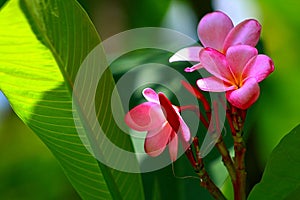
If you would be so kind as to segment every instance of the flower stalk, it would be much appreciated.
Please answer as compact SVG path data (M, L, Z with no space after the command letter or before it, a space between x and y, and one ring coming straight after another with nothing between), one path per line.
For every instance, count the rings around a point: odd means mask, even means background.
M246 174L245 158L246 148L245 143L243 137L243 127L246 115L246 110L242 110L237 108L233 106L231 106L232 115L232 119L231 123L235 130L233 134L234 146L235 158L234 156L235 166L236 176L236 180L234 184L234 199L237 200L246 200L246 178L247 172Z
M226 200L226 198L220 190L211 179L204 166L203 160L201 156L199 145L199 142L197 137L196 137L192 139L194 140L193 141L192 145L194 146L196 156L196 160L194 154L191 147L187 148L187 149L185 153L188 159L192 165L196 174L199 176L200 180L200 186L201 186L207 190L215 199L220 200Z
M247 173L246 172L245 161L245 157L246 149L244 141L242 137L236 137L238 136L234 137L234 143L235 159L236 179L236 181L234 185L234 199L237 200L246 200L246 177Z
M222 157L222 161L228 172L232 183L234 188L236 181L237 177L235 167L233 161L225 144L221 135L220 137L215 145Z
M208 190L211 195L217 200L226 200L226 198L220 190L213 182L210 178L207 172L204 167L196 174L200 177L201 182L200 183L201 186Z

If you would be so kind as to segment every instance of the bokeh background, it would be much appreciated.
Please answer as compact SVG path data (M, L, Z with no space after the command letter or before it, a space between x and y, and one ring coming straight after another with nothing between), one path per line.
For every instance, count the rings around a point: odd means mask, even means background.
M259 50L273 58L275 65L275 71L271 76L261 83L261 94L259 99L249 111L247 118L246 133L248 149L247 154L248 178L248 190L260 180L265 165L272 150L284 135L300 123L300 108L299 104L300 92L300 66L299 62L300 28L300 17L298 13L300 2L289 0L233 0L229 1L213 0L99 0L78 0L89 14L103 40L125 30L140 27L164 27L177 30L197 40L196 29L198 23L202 16L214 10L222 10L232 18L235 24L247 18L257 18L263 26L261 40L259 44ZM10 108L8 103L4 96L0 93L0 199L80 199L64 175L63 171L51 153L35 134L22 123ZM174 165L155 172L144 174L143 179L147 199L190 199L196 196L201 196L201 199L211 199L206 192L200 187L197 179L185 177L193 174L192 170L185 158L181 158ZM116 82L132 66L154 61L158 63L168 64L168 59L172 54L168 52L162 52L151 50L146 50L130 53L111 66ZM224 180L226 173L215 151L206 158L209 170L219 186L225 184L223 190L230 196L229 184ZM169 65L181 72L191 64L182 62ZM141 95L137 93L132 99L132 106L141 102ZM224 135L228 145L232 144L229 135ZM197 73L190 75L190 80L197 79Z

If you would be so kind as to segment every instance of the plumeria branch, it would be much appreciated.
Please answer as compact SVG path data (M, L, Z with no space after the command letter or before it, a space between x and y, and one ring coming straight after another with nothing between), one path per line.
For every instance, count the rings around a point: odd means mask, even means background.
M220 200L226 200L226 198L220 190L213 182L210 178L207 172L203 166L197 173L201 180L201 186L208 190L209 192L215 199Z
M242 110L237 108L233 106L231 106L231 114L232 118L230 124L231 122L234 129L233 138L234 142L235 162L236 177L237 177L236 181L234 185L234 192L235 200L245 200L246 198L246 178L247 172L246 174L245 158L246 148L245 143L243 137L243 128L245 120L246 114L246 110Z
M242 137L239 137L235 136L234 139L235 162L236 176L236 181L234 187L234 192L235 200L245 200L246 198L246 177L247 173L246 172L245 161L245 157L246 149L244 141Z
M196 137L192 139L194 140L193 141L192 145L194 146L196 156L196 160L194 154L191 147L187 148L186 152L185 153L187 157L192 165L196 174L199 176L200 180L200 185L208 191L215 199L220 200L226 200L226 198L220 190L211 179L204 166L203 160L201 154L199 146L199 142L197 137Z
M206 111L209 122L208 122L199 116L201 121L208 130L210 128L214 130L209 130L209 134L221 133L220 126L219 112L218 105L218 101L213 101L212 105L214 114L215 115L211 115L211 109L206 105L209 105L207 100L203 94L197 89L187 83L182 81L184 87L199 99L202 103ZM220 135L215 145L215 146L221 155L223 163L227 170L231 179L233 187L236 187L237 181L236 169L232 159L229 153L228 149L224 143L222 135ZM190 148L186 153L186 154L189 159L191 163L197 171L199 171L199 167L203 165L198 143L198 139L196 136L193 141L193 144L196 150L196 155L198 162L194 162L192 153ZM185 106L180 108L183 110L191 110L195 112L200 114L200 112L196 106ZM202 186L209 190L213 191L216 189L210 189L215 187L210 183L206 183L209 185L203 184ZM198 175L204 176L208 176L207 171L202 171L200 174L197 172ZM224 101L220 101L221 106L226 110L226 105ZM213 126L209 127L211 121L213 122ZM214 116L214 120L210 117Z
M223 164L224 164L228 172L231 179L231 181L233 185L234 186L236 182L237 177L236 176L236 172L235 167L233 161L225 144L223 140L222 136L220 136L216 144L215 145L218 150L220 153L222 157Z
M233 186L235 186L236 181L237 177L236 176L236 172L234 164L232 159L229 153L228 149L224 143L222 135L220 134L220 135L215 145L215 146L221 155L223 163L227 170L229 174ZM215 130L217 133L221 133L220 124L218 101L213 101L212 106L213 107L214 119L213 118ZM220 103L224 110L225 108L226 110L226 106L224 102L220 101Z

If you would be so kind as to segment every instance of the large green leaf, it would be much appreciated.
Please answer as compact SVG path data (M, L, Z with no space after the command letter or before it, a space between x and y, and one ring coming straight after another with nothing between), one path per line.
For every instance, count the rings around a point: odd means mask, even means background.
M249 196L249 200L254 199L252 200L260 199L269 200L278 199L297 199L295 197L299 198L300 182L300 150L299 146L300 142L300 124L290 132L290 133L286 135L276 147L273 151L270 158L268 162L263 176L261 182L254 187Z
M41 139L48 147L60 162L68 178L83 199L144 199L140 175L120 172L109 168L97 161L82 143L75 127L72 106L72 91L76 75L81 64L87 55L101 41L87 15L76 1L72 0L65 1L57 0L10 0L2 9L0 13L0 50L1 54L0 63L0 88L8 98L11 105L17 114ZM110 106L110 94L114 87L114 83L110 71L106 70L102 77L97 92L98 101L96 107L99 119L110 139L117 145L125 149L132 150L131 139L118 129L113 121L111 111L106 108ZM75 119L85 134L89 134L87 130L91 130L90 124L84 120L85 116Z

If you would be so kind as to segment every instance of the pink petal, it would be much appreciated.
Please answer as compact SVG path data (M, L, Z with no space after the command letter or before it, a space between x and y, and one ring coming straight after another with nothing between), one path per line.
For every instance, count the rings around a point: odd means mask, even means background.
M172 130L171 136L172 140L168 142L170 143L168 145L170 157L173 162L176 161L177 157L178 147L178 139L177 134L173 131Z
M184 141L188 142L190 140L191 136L190 130L189 129L187 125L184 121L182 117L179 115L180 127L180 132Z
M184 68L186 69L183 71L188 72L193 72L204 67L201 65L203 64L199 63L197 64L196 64L191 67Z
M159 130L151 131L148 132L148 133L145 140L144 146L145 152L149 155L154 157L160 155L164 150L169 141L171 134L173 131L171 126L167 123Z
M181 140L182 147L185 152L191 145L190 143L183 140Z
M202 47L198 46L194 46L196 47L188 47L180 50L173 55L169 60L170 64L171 62L182 61L190 61L199 62L199 52L201 51Z
M209 47L222 51L224 42L226 37L229 32L233 27L233 24L230 18L225 14L221 12L213 12L204 16L201 20L198 26L198 36L200 40L204 47Z
M210 48L204 48L200 53L200 61L204 68L213 75L222 80L229 83L233 81L234 83L234 79L232 75L231 71L228 67L227 61L226 60L225 55L214 49Z
M150 88L145 88L142 93L143 93L143 95L147 101L152 102L158 103L159 104L158 94L152 89Z
M125 116L125 123L131 128L138 131L142 131L153 130L158 128L162 126L166 121L166 120L162 112L160 105L152 102L145 102L135 107L128 112Z
M259 82L266 78L268 75L274 71L274 66L273 62L268 56L264 55L259 55L257 56L252 58L247 64L243 72L242 77L243 79L250 78L255 78L257 82Z
M260 93L260 89L258 84L254 78L249 78L251 79L247 79L243 84L242 87L236 90L233 90L226 92L226 97L229 102L234 106L241 109L245 110L251 106L258 98Z
M240 80L241 79L243 70L247 63L250 59L258 54L256 48L246 45L239 45L228 48L226 55L226 58L229 65L234 76L235 76L236 80Z
M159 93L158 96L159 96L159 100L161 105L161 109L163 110L163 113L168 122L171 126L175 132L178 132L180 125L179 116L178 114L173 107L173 106L169 100L163 93Z
M234 85L230 85L226 82L223 81L218 78L211 76L213 77L211 77L204 78L197 80L197 85L201 90L205 91L218 92L222 92L232 90L236 88Z
M245 44L243 45L246 45L254 46L258 43L260 36L261 30L261 26L258 21L253 19L249 19L242 22L232 29L229 33L225 40L223 49L224 49L225 53L230 46Z

